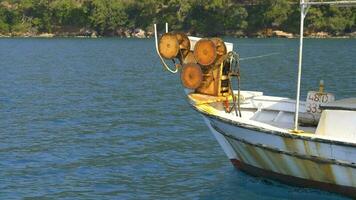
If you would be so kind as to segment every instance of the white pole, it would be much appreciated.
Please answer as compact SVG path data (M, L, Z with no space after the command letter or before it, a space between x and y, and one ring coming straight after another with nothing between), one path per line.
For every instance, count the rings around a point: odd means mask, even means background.
M165 23L166 33L168 33L168 23L167 22Z
M302 62L303 46L303 42L304 22L306 5L304 5L304 0L301 0L301 13L300 32L300 39L299 56L298 69L297 88L296 103L295 108L294 131L297 132L298 132L298 121L299 113L300 95L301 76L302 68Z

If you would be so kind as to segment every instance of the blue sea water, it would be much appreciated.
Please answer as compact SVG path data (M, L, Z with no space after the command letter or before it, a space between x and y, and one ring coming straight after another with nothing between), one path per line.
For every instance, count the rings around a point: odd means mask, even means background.
M154 41L150 39L0 39L0 199L344 199L344 197L318 190L288 186L277 182L250 176L233 168L231 164L197 113L191 109L185 99L179 76L170 74L162 69L154 49ZM257 56L276 52L273 56L242 61L242 88L246 90L260 90L266 94L291 97L295 97L298 40L274 39L243 39L225 38L226 41L233 42L241 57ZM305 46L302 92L304 99L307 91L317 89L319 80L324 79L326 90L334 93L337 99L356 96L356 39L306 39Z

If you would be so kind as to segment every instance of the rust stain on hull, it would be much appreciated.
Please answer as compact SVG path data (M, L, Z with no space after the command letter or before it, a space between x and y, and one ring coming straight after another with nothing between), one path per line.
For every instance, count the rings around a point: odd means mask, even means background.
M328 163L320 163L313 161L299 158L288 155L283 154L276 152L270 151L238 141L228 138L228 140L235 150L239 157L246 158L243 162L265 169L283 174L287 174L307 179L336 184L335 177L333 173L332 165ZM271 162L266 162L266 158L270 161ZM274 163L272 165L268 163Z
M335 159L333 148L334 143L330 144L321 143L321 141L312 139L305 140L298 135L294 135L286 137L283 134L267 133L277 137L266 137L262 141L257 135L252 136L254 130L260 134L261 130L256 130L252 127L242 126L235 124L211 117L210 124L213 129L222 135L229 145L231 150L236 154L233 158L249 168L262 170L268 178L272 174L277 176L277 180L290 184L289 180L293 178L300 184L294 184L306 187L313 187L333 191L351 196L356 198L356 165L352 162L345 162L353 159ZM248 132L243 132L245 128Z
M299 171L305 176L302 177L308 177L308 179L315 180L321 180L324 182L332 183L336 183L334 174L333 173L332 167L330 164L318 163L309 160L293 159L295 164L296 164ZM304 149L306 155L308 156L313 155L313 152L311 145L315 144L316 150L315 154L316 152L319 156L320 147L319 143L314 143L312 144L308 141L303 140L303 145L301 146L298 145L298 141L288 138L282 138L286 148L288 151L297 153Z

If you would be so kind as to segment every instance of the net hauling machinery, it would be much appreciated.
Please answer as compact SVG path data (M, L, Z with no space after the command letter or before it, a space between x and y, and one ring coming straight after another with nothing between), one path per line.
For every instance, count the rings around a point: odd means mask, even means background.
M230 112L235 109L237 115L240 105L238 99L234 93L232 86L232 77L237 77L238 93L240 92L240 76L239 55L232 51L228 52L227 48L224 42L221 38L204 38L194 41L194 46L192 49L191 40L183 33L175 33L169 32L162 35L158 42L158 49L159 53L164 59L171 60L174 62L176 69L174 72L178 72L181 68L181 74L180 76L183 86L197 95L207 95L224 102L226 112ZM229 98L232 98L233 102L231 106L229 104ZM180 63L175 63L177 59Z

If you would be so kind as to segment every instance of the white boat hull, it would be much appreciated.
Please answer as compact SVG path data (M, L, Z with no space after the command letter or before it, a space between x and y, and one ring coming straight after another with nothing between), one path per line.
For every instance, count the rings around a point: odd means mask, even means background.
M352 144L348 145L344 143L326 143L325 141L294 137L287 137L287 135L256 130L252 127L245 127L211 116L203 115L204 119L209 128L226 154L233 164L239 169L254 175L269 177L286 183L300 186L318 188L344 194L352 197L356 197L356 158L351 155L356 155L356 148Z

